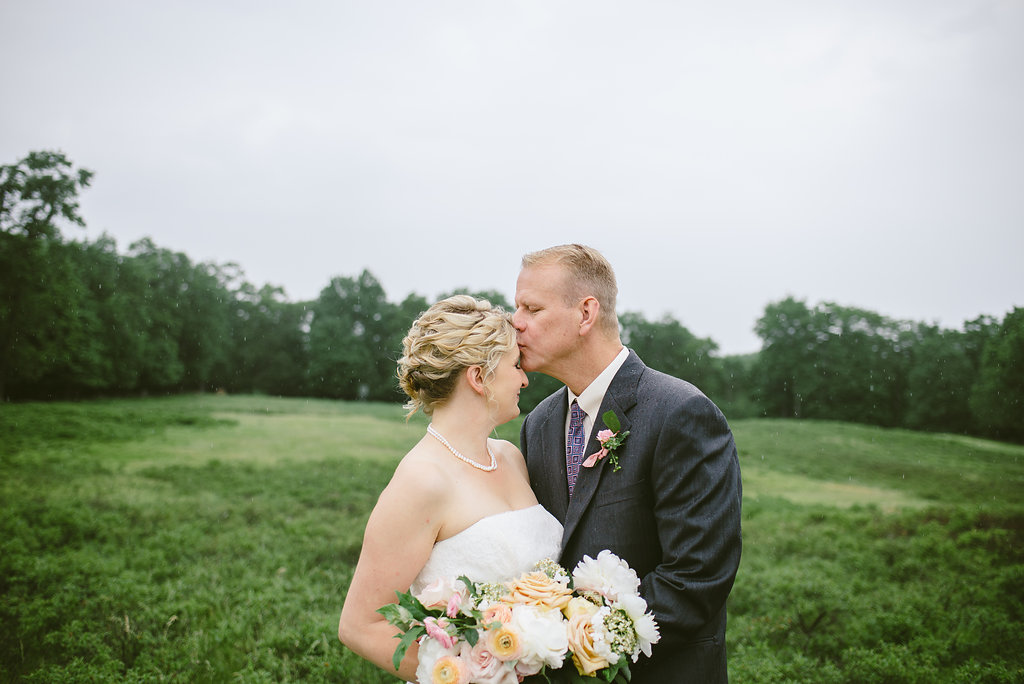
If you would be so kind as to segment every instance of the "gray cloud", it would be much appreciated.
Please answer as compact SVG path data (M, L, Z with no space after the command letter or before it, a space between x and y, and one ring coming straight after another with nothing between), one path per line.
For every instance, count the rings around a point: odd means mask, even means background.
M0 8L0 55L21 67L0 73L9 104L0 110L0 159L8 164L32 149L58 148L98 175L81 202L91 237L107 230L123 248L142 235L198 260L237 261L252 282L282 284L292 298L313 298L332 276L371 270L395 300L414 290L429 297L461 285L512 292L521 253L556 243L583 240L605 251L619 271L622 307L655 316L670 312L698 335L712 337L727 354L754 351L759 344L751 329L766 303L789 294L954 326L983 313L1000 316L1023 300L1024 208L1024 6L1015 2L746 2L710 7L687 3L538 2L493 4L472 2L126 3L21 0Z

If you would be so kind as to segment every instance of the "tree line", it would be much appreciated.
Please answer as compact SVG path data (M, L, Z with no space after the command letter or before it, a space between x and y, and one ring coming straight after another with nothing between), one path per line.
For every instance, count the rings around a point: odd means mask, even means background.
M33 152L17 163L0 167L0 398L19 400L218 391L359 400L401 401L393 371L402 339L413 319L432 302L417 293L393 303L372 272L332 279L315 300L291 302L281 288L249 283L235 264L199 263L145 239L131 244L123 254L108 235L92 241L66 239L60 226L84 226L76 198L92 179L91 171L78 169L60 152ZM826 419L1024 440L1024 308L1015 308L1001 320L983 315L954 330L918 322L896 320L862 309L788 298L768 305L754 328L763 342L759 354L721 357L712 339L697 337L671 315L652 321L633 311L620 314L623 341L653 367L694 382L733 418L761 416ZM535 373L520 402L526 412L559 384ZM500 291L471 292L512 310Z

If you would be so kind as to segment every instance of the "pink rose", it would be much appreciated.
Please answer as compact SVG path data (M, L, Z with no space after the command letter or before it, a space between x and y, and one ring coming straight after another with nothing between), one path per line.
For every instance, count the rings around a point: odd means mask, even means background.
M415 596L426 608L435 608L446 604L454 590L452 583L439 578L424 588L420 594Z
M424 619L424 626L428 636L438 642L444 649L450 649L454 647L456 639L445 630L448 624L446 620L432 617Z
M605 429L598 432L597 438L601 444L603 444L613 437L616 433L609 429Z
M484 639L480 639L475 646L471 647L467 644L463 643L460 655L469 665L471 680L475 684L518 684L518 679L513 668L500 660L488 649Z
M446 613L449 618L455 618L458 614L462 603L463 597L460 592L456 591L450 597L447 604Z

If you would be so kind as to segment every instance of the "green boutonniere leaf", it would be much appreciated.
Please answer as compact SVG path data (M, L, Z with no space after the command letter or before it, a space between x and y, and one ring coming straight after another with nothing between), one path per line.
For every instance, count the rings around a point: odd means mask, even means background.
M602 419L605 425L613 432L619 432L621 428L621 424L614 411L609 410L602 415Z

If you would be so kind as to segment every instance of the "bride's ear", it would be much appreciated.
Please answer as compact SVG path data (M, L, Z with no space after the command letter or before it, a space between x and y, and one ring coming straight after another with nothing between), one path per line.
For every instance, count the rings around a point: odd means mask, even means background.
M485 395L485 389L483 380L484 374L482 367L477 365L466 368L466 379L473 391L483 396Z

